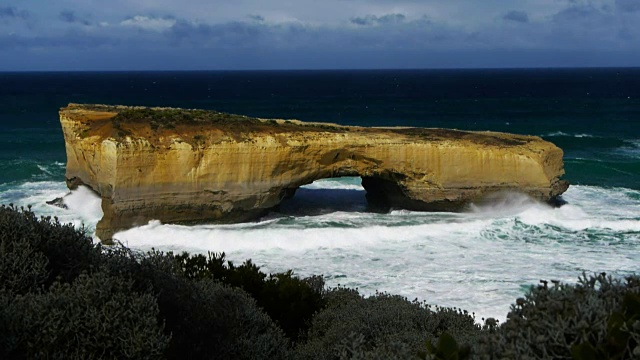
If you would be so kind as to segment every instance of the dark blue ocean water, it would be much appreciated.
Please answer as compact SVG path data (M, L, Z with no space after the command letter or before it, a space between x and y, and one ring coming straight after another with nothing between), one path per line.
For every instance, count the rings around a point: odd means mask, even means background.
M292 270L303 276L323 274L329 286L346 285L370 294L377 290L423 299L433 304L463 308L485 317L504 318L513 299L522 296L526 288L544 278L574 283L584 270L622 276L639 271L640 247L640 69L551 69L537 70L309 71L263 72L30 73L0 73L0 203L32 205L35 213L54 216L92 231L102 215L99 198L82 186L64 198L68 209L47 205L46 201L65 195L65 150L57 110L70 102L203 108L266 118L289 118L357 125L442 127L473 130L489 130L539 135L564 149L566 177L572 185L563 196L568 204L556 209L516 194L503 203L472 207L465 213L424 213L396 210L386 214L366 212L365 196L359 178L324 179L301 188L288 205L255 223L188 226L161 224L157 221L116 234L116 238L131 248L198 252L225 251L228 259L238 263L250 258L267 272Z
M62 176L63 168L51 164L65 162L64 145L56 111L70 102L201 108L268 118L292 118L309 121L323 121L349 125L442 127L473 130L491 130L537 135L555 143L565 150L566 177L571 183L640 189L640 69L524 69L520 70L447 70L301 71L191 72L150 72L0 73L0 184L48 179L55 180Z

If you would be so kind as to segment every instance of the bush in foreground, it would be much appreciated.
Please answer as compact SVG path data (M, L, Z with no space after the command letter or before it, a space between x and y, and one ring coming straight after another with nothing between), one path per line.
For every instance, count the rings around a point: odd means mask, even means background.
M623 281L600 274L592 276L583 275L576 285L561 284L555 281L551 287L545 280L540 286L531 288L524 298L517 299L507 316L505 323L480 337L473 349L476 358L486 359L495 358L528 359L640 359L640 277L632 276Z
M211 279L195 280L183 275L172 254L159 253L137 254L123 247L103 248L81 231L50 218L37 218L33 213L11 207L0 207L0 335L0 358L58 358L62 359L121 358L272 359L285 358L289 350L288 341L278 326L256 304L254 299L241 289L233 288Z
M450 308L434 308L422 302L408 300L401 296L379 293L365 298L355 290L344 288L336 288L327 293L328 307L314 317L307 341L296 349L296 357L303 359L331 359L352 358L363 359L367 358L386 359L394 358L403 359L425 358L426 352L426 342L435 340L446 330L461 341L468 342L478 334L479 328L468 313Z
M42 288L46 289L56 281L63 282L73 282L81 273L100 267L101 255L101 246L93 244L92 239L85 234L83 230L77 230L70 224L62 224L55 218L39 218L31 211L18 209L12 206L7 207L3 205L0 209L0 271L0 278L1 282L0 287L18 293L24 293Z
M124 256L117 254L111 259L119 265L114 271L121 271L121 276L134 278L140 288L148 288L156 297L161 316L165 323L166 331L173 336L166 353L167 358L184 359L280 359L285 357L288 350L288 341L280 328L256 305L256 301L240 288L233 288L218 281L209 279L190 279L184 276L173 254L154 251L143 255L137 255L125 249L118 249L117 253L129 253L129 265L120 267L125 260Z
M120 359L124 358L155 359L161 358L169 341L169 336L164 334L161 324L157 322L158 307L153 296L132 291L132 283L128 281L99 272L91 275L81 274L72 284L55 282L47 292L33 292L22 295L13 296L4 292L0 294L0 357L7 359L33 358L74 359Z
M284 331L290 339L297 341L306 332L314 314L326 306L326 302L322 295L323 281L315 287L311 286L308 280L295 277L291 271L268 275L264 273L250 260L245 261L242 265L236 266L233 262L225 260L225 254L210 253L206 256L202 255L191 255L187 253L177 255L167 254L173 257L181 273L189 279L203 279L216 280L234 287L241 288L250 294L256 301L257 305L263 309Z
M223 254L196 255L153 252L142 254L117 246L106 248L95 244L84 232L50 218L37 218L33 213L11 207L0 207L0 358L181 358L204 359L592 359L640 359L640 276L631 276L622 281L603 275L583 276L576 285L545 283L533 288L513 305L505 323L500 326L491 318L481 328L466 311L436 307L383 292L365 298L355 290L345 288L325 289L321 277L300 280L290 272L267 275L249 261L239 266L225 260Z

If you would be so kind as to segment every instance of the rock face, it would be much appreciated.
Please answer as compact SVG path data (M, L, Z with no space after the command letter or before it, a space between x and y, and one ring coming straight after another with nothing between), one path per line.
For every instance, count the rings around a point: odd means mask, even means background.
M544 201L553 200L567 189L568 184L559 178L564 174L561 149L537 137L490 132L470 132L444 129L347 127L332 124L308 123L292 120L266 120L199 110L71 104L59 112L65 139L67 158L66 179L70 189L86 184L101 196L104 215L97 227L97 236L104 241L110 240L115 232L144 224L153 219L168 223L238 222L257 219L295 193L296 188L319 179L344 176L361 176L368 200L385 206L417 210L456 211L493 193L504 191L518 191Z

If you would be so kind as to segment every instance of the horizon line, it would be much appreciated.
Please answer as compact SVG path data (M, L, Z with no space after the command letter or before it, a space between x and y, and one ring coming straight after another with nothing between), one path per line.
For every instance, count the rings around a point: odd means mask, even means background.
M0 74L15 73L117 73L172 72L178 73L179 72L314 72L337 71L448 71L471 70L559 70L582 69L588 70L607 69L640 69L640 65L636 66L551 66L529 67L512 66L480 67L441 67L409 68L301 68L283 69L271 68L261 69L257 68L239 69L124 69L118 70L114 69L76 70L0 70Z

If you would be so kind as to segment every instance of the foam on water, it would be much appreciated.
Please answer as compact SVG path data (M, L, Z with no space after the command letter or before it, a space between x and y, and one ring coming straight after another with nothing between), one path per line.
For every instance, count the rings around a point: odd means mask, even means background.
M302 186L302 188L311 189L330 189L353 190L357 190L364 191L361 185L361 177L345 177L343 178L336 178L324 179L318 180L310 184Z
M35 213L42 216L55 216L63 223L71 223L76 227L84 227L91 233L95 233L95 226L102 216L101 203L99 196L85 186L80 186L76 190L69 192L64 182L43 181L39 182L28 182L21 184L6 184L0 185L0 204L13 204L16 206L26 208L30 206ZM67 209L58 206L46 204L47 202L62 197Z
M540 135L543 137L565 137L586 138L591 138L596 137L593 135L585 133L571 134L560 131L556 131L548 133Z
M78 214L83 214L83 219L89 224L95 225L102 218L103 214L101 207L101 198L89 188L85 186L79 186L76 190L69 192L63 199L64 203L71 212Z
M635 159L640 159L640 139L633 139L635 140L631 140L627 141L628 145L618 148L616 152L621 155L628 158Z
M228 259L237 262L251 259L266 271L274 272L292 269L301 276L323 274L329 286L340 284L357 288L367 295L379 290L422 299L434 304L460 307L476 313L478 318L491 316L504 319L510 304L530 286L542 279L554 279L574 283L582 271L605 272L620 276L637 271L640 254L640 191L621 188L609 189L591 186L572 186L563 197L569 203L557 209L517 194L506 194L491 201L473 206L465 213L429 213L395 210L388 214L370 213L357 207L312 215L271 214L261 221L241 224L192 226L164 225L157 221L116 234L116 238L132 248L143 250L155 249L200 253L225 251ZM64 220L93 227L101 215L99 200L89 189L80 188L64 199L68 210L46 205L45 201L64 195L66 191L63 183L41 182L0 188L0 202L22 205L33 204L37 213L57 216ZM355 191L358 178L324 180L306 187L299 202L304 202L307 195L314 202L313 191ZM322 197L332 202L341 197Z

